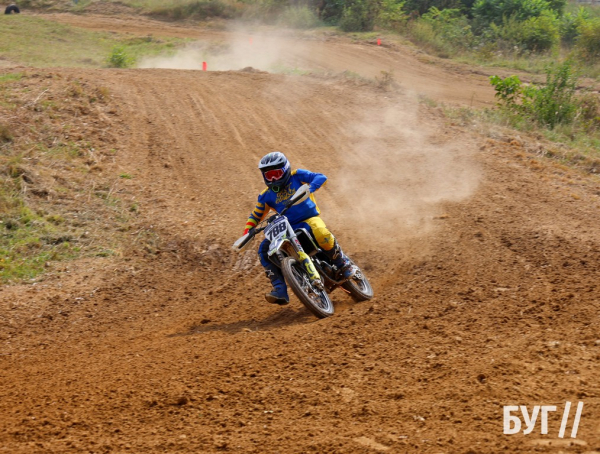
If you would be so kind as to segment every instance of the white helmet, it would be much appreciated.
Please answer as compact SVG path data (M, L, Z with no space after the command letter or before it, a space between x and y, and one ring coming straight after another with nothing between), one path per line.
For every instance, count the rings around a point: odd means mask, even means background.
M260 161L258 167L261 170L265 184L271 189L278 193L280 189L286 186L291 176L291 166L288 160L283 153L276 151L264 156Z

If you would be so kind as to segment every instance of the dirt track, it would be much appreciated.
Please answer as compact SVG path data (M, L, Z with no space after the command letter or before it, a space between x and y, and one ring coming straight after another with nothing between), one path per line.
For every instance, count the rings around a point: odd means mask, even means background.
M98 259L70 265L68 272L33 285L4 287L0 292L2 347L0 359L0 452L354 452L600 452L598 285L600 281L600 183L597 179L534 157L524 142L511 138L485 139L450 123L437 111L418 104L406 91L391 93L342 79L279 76L252 72L203 72L153 69L147 70L60 70L64 74L110 89L114 109L113 132L122 138L114 165L104 171L133 175L119 189L139 202L143 223L161 233L161 251L154 256L126 255L121 259ZM262 183L255 162L271 148L287 153L295 166L323 171L331 180L317 195L326 221L371 279L377 296L371 303L354 304L340 292L333 294L339 313L319 322L295 300L283 310L266 304L261 295L268 286L252 251L240 258L228 249L240 233ZM502 434L502 405L558 405L558 411L549 418L550 435L539 435L539 422L531 436ZM576 444L557 438L564 401L585 402Z
M303 34L269 30L252 30L242 26L231 26L225 31L205 29L173 23L167 23L131 16L111 16L56 14L44 17L74 26L93 30L141 36L167 36L192 39L207 43L225 43L233 48L232 54L223 59L203 56L208 61L209 69L229 69L238 70L248 66L266 70L274 63L279 65L305 70L338 72L349 71L368 78L381 77L381 71L392 72L399 83L406 89L441 101L476 106L493 106L494 93L486 76L477 73L468 67L429 57L419 51L384 41L382 46L377 46L375 41L358 43L340 37ZM200 70L199 60L194 66Z

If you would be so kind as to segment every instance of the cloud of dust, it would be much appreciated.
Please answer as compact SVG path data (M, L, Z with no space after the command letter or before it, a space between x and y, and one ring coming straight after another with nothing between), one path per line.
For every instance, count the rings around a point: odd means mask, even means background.
M362 120L350 125L348 132L350 147L339 151L342 161L336 180L340 180L342 205L352 212L345 215L357 228L352 236L370 243L393 243L399 239L417 238L429 234L436 225L436 218L443 214L443 202L460 202L473 194L479 181L479 170L470 156L469 147L457 142L448 141L435 126L428 125L417 115L418 103L415 99L407 103L407 97L402 97L402 104L365 112Z
M344 134L347 138L338 153L339 172L330 175L337 188L335 205L341 208L340 217L345 223L354 226L351 236L368 244L388 242L390 238L397 240L423 237L430 233L436 224L435 217L443 214L443 203L463 201L474 192L479 180L479 172L464 145L446 140L430 125L426 125L418 114L418 102L414 97L400 96L398 104L389 103L378 108L366 108L361 119L347 127ZM223 33L215 32L215 41L197 41L169 57L156 57L144 59L138 66L144 68L202 69L202 62L206 61L210 70L238 70L248 67L272 72L275 68L296 68L310 61L311 51L310 44L288 38L282 33L258 34L236 27ZM286 105L302 104L313 92L308 89L303 97L297 86L293 93L288 93L284 79L268 88L275 99L286 98Z
M201 70L205 61L209 71L239 70L248 67L265 71L271 71L278 68L290 67L294 68L296 63L289 53L291 45L296 50L303 46L302 42L286 39L282 33L272 33L268 36L261 34L255 34L239 26L222 33L215 34L215 41L199 41L192 43L170 56L161 56L144 58L136 65L141 68L160 68Z

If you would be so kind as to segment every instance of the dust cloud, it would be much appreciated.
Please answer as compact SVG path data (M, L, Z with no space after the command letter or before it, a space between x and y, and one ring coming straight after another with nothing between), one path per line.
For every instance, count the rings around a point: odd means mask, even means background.
M352 237L370 243L388 238L415 238L426 236L436 225L435 217L443 215L443 202L458 202L470 196L478 185L479 172L463 145L442 139L432 125L425 125L418 113L419 104L414 94L390 95L396 102L383 102L378 107L366 106L360 119L345 127L336 150L338 169L328 175L337 189L334 204L339 210L335 217L354 226ZM238 27L223 34L216 33L214 42L195 42L170 57L157 57L144 60L138 66L145 68L202 69L202 62L206 60L209 70L238 70L248 67L268 71L284 68L296 68L310 61L311 50L306 43L281 33L259 34ZM273 82L264 94L274 103L293 107L294 112L301 112L314 94L313 89L301 90L296 86L290 91L284 78ZM313 164L307 163L307 168L314 168Z
M362 119L350 125L347 132L349 141L338 154L342 157L341 165L336 175L342 206L348 207L343 216L352 220L352 224L358 227L353 237L372 242L384 242L388 239L415 238L429 234L436 225L436 218L444 218L443 203L461 201L472 195L478 184L480 172L470 156L469 148L464 145L446 140L431 126L427 126L418 115L418 100L403 95L401 105L365 111Z
M149 57L141 60L137 66L141 68L155 68L201 70L205 61L209 71L239 70L248 67L265 71L272 71L289 67L294 68L297 63L290 54L291 45L296 51L303 47L303 43L286 38L284 32L273 32L268 35L258 34L242 28L237 27L225 33L219 35L215 41L198 41L188 45L171 56L165 56Z

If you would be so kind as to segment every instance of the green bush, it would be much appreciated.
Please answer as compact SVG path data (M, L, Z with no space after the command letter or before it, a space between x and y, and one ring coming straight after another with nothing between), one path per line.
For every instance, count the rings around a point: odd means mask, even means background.
M562 64L547 70L547 78L545 86L539 88L532 86L527 87L524 93L526 107L532 111L536 121L552 130L559 123L571 123L579 106L578 102L575 98L576 86L578 78L577 74L573 71L571 63L568 61Z
M452 9L440 10L434 7L419 19L409 22L407 29L412 39L435 53L439 56L446 58L460 53L466 50L470 50L474 45L476 40L473 34L467 18L461 14L460 10Z
M468 19L457 9L450 9L440 10L434 7L430 11L422 16L422 20L432 25L436 33L441 39L455 48L463 49L471 47L474 42L474 37Z
M116 46L112 49L111 53L107 59L107 63L109 67L118 68L126 68L130 67L135 63L134 58L129 55L126 50L125 46Z
M550 2L546 0L477 0L473 6L472 13L480 28L484 28L490 24L500 25L508 18L512 17L521 22L531 18L540 16L545 10L556 15L556 11L553 10Z
M578 36L576 40L575 50L582 59L589 63L596 63L600 58L600 18L594 18L580 21L577 28Z
M405 9L408 13L423 15L432 8L436 8L440 10L449 9L457 9L468 14L476 0L406 0Z
M380 6L378 2L367 0L347 0L344 8L340 22L340 26L342 30L347 32L368 31L373 30L376 19L380 11Z
M547 12L543 12L540 16L521 21L514 16L508 18L504 18L501 25L497 25L493 23L482 34L482 41L494 45L497 50L519 55L530 52L544 52L550 50L556 46L560 40L559 27L559 22L552 13Z
M235 9L231 5L224 3L220 0L209 0L205 1L199 1L173 6L168 6L157 8L151 11L151 15L164 17L175 20L190 19L202 20L207 18L214 17L230 18L234 17L236 13Z
M376 20L376 25L385 28L398 30L406 21L407 17L404 11L405 1L403 0L381 0L381 7Z
M319 12L319 16L321 20L327 23L332 24L338 24L343 14L345 4L345 0L323 0L320 8L317 8Z
M436 31L434 27L431 23L420 20L409 22L407 30L412 40L417 43L428 51L429 51L443 57L449 57L453 52L452 48Z
M522 106L518 103L522 95L522 84L517 75L507 77L503 79L495 75L490 77L490 83L493 85L496 92L495 97L499 100L498 105L502 108L520 113Z
M497 76L493 76L489 79L496 91L499 106L515 120L529 120L549 129L553 129L559 124L569 124L573 121L578 110L582 109L582 102L575 97L576 84L578 76L573 70L571 62L567 61L561 65L548 68L546 83L542 86L524 86L516 75L503 79Z
M547 0L550 6L550 9L558 15L559 17L563 15L568 2L568 0Z
M597 94L587 93L579 97L579 105L578 114L586 130L598 130L600 126L600 99Z
M549 11L545 11L539 16L529 18L523 22L521 35L519 42L525 49L537 52L543 52L551 49L558 44L560 40L559 23L555 15Z
M590 19L590 13L588 9L583 7L580 7L575 13L569 12L565 13L561 18L560 25L560 35L563 43L567 45L573 45L575 42L579 34L579 29L582 25L582 23Z

